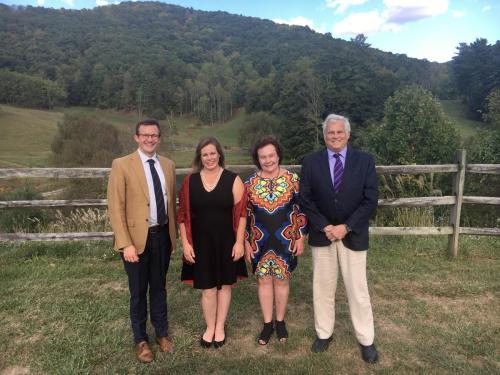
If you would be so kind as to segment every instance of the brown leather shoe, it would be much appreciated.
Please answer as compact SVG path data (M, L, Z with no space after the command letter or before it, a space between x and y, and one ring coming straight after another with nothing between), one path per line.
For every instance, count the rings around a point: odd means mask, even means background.
M150 348L148 342L144 341L142 341L136 345L136 352L137 358L140 362L145 363L149 363L153 361L154 357L153 353Z
M173 351L173 346L172 342L167 336L163 337L158 337L157 336L156 341L159 346L159 351L161 352L165 352L172 353Z

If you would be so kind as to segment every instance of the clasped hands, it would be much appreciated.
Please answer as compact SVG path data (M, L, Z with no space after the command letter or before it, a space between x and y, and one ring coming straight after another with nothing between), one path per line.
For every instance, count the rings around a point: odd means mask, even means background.
M345 237L347 233L347 229L345 225L344 224L336 225L328 224L323 230L327 238L332 242L339 240L341 240Z

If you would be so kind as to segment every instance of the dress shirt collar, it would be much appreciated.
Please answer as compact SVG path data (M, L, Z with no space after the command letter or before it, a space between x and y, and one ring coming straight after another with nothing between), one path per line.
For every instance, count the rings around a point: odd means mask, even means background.
M140 157L143 164L147 163L148 160L151 159L155 160L155 163L159 162L157 157L157 153L155 153L152 157L148 157L141 149L138 149L138 152Z
M339 152L338 153L343 161L345 162L347 150L347 146L346 146ZM334 158L332 157L337 153L327 148L327 151L329 160Z

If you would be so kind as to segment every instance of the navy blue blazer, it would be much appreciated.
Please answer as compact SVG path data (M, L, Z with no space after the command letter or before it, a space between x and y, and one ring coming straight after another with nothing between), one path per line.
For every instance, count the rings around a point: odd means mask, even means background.
M300 202L301 208L308 217L309 231L309 244L313 246L327 246L331 244L322 229L329 224L337 225L342 223L347 225L353 230L344 237L343 243L348 249L360 251L368 249L369 239L368 232L369 220L376 210L378 199L378 179L376 173L375 164L372 156L364 152L352 148L348 146L346 156L342 181L339 192L335 194L329 167L327 149L320 150L305 157L302 165L300 181Z

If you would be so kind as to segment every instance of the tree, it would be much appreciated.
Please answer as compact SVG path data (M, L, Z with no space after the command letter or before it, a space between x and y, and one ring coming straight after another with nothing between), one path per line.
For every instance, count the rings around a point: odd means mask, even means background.
M476 117L480 119L482 114L486 112L486 98L492 89L500 87L500 40L493 45L489 45L486 39L476 39L476 41L470 44L462 43L457 48L459 53L453 58L452 65L452 69L457 85L458 92L463 97L471 112Z
M38 77L7 71L0 71L0 102L14 105L37 108L52 109L55 105L63 103L67 93L55 82Z
M361 47L366 48L370 47L372 45L366 42L367 38L368 37L363 34L362 33L357 35L355 36L357 37L349 39L351 42Z
M378 161L385 164L421 164L450 163L459 144L458 133L444 113L438 100L433 97L431 93L418 86L412 85L397 90L394 95L386 101L383 121L380 126L372 126L367 135L370 140L370 147L377 156Z

